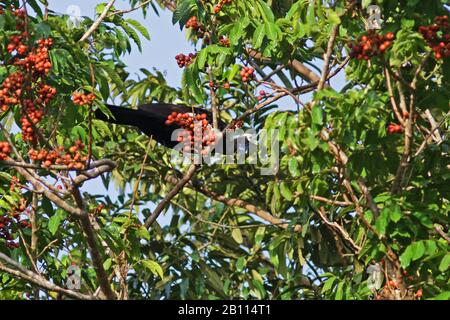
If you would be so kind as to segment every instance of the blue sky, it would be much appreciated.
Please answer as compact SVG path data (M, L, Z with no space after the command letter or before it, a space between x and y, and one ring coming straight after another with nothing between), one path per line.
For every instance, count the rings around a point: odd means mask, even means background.
M131 55L126 55L123 59L128 66L128 70L132 73L139 73L139 68L144 67L148 69L155 67L161 71L166 71L168 83L173 86L180 86L181 80L181 70L177 65L174 57L179 53L193 52L194 48L186 39L185 35L178 26L174 26L171 21L172 15L170 11L166 10L159 10L159 17L155 14L152 9L149 9L147 17L144 19L141 9L127 14L126 17L134 19L140 22L146 27L149 32L151 39L150 41L143 41L142 54L134 44ZM82 16L87 16L94 19L95 11L95 6L106 1L90 0L81 0L77 1L71 0L49 0L49 8L59 13L66 14L68 9L71 5L79 6ZM115 7L120 10L131 8L127 1L116 0Z

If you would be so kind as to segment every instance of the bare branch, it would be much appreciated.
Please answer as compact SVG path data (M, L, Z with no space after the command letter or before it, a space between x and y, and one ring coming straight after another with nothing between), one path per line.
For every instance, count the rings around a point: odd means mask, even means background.
M190 180L197 170L199 166L192 164L188 169L182 178L178 182L174 187L157 206L151 216L147 218L144 225L147 229L153 224L165 208L170 202L184 187Z
M273 225L277 225L279 227L283 229L287 229L290 227L288 223L281 219L277 218L273 216L268 212L257 207L243 200L234 198L228 198L213 191L205 187L190 183L188 187L201 193L208 197L225 204L229 206L234 206L238 207L243 208L254 214ZM169 176L165 179L171 183L179 183L179 180L175 177ZM301 225L296 225L292 227L295 232L301 232Z

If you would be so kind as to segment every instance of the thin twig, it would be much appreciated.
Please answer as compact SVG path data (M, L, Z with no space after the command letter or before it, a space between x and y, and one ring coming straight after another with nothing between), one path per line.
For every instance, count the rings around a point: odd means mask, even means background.
M118 10L114 11L107 16L109 17L113 16L115 15L129 13L137 10L143 7L153 1L154 0L148 0L133 8L121 10Z
M188 169L182 178L178 182L174 187L157 206L151 216L147 218L144 225L147 229L153 224L165 208L170 202L183 188L190 180L197 170L199 166L192 164Z

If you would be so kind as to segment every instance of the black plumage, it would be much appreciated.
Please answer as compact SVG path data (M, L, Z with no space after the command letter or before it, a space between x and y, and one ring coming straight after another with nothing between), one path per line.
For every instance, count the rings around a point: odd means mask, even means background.
M113 117L108 117L98 108L95 113L96 118L105 121L121 125L128 125L137 127L148 136L152 136L154 140L167 147L172 148L178 144L179 142L171 140L173 131L179 128L176 124L167 125L166 121L172 112L183 113L206 114L208 122L212 125L212 113L201 108L188 107L190 106L162 103L152 103L148 104L143 104L138 106L138 109L134 109L106 104ZM218 126L220 130L224 129L226 125L222 121L218 121Z

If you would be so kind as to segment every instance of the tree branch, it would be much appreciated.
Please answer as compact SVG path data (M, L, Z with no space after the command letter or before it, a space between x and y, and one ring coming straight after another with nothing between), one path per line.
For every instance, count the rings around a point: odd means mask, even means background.
M103 266L103 262L101 256L98 246L97 239L89 218L89 213L86 211L84 201L78 188L76 186L73 190L73 195L76 203L81 213L79 217L83 231L84 231L88 245L94 268L101 289L106 298L111 300L116 299L116 295L111 288L106 272Z
M228 198L213 191L205 187L200 186L196 184L190 183L188 187L205 195L206 196L223 203L229 206L234 206L239 207L245 209L254 214L273 225L277 225L279 227L283 229L289 229L290 225L283 220L273 216L268 212L257 207L243 200L234 198ZM169 182L175 184L180 182L175 176L169 176L165 178ZM301 225L295 225L292 229L296 232L301 232Z
M197 170L199 166L192 164L188 169L182 178L178 182L174 187L157 206L151 216L147 218L144 225L147 229L153 224L165 208L170 202L184 187L190 180Z
M115 1L116 0L111 0L105 7L102 13L86 32L80 39L78 42L82 42L86 40L99 26L101 23L106 17L108 12L113 5Z
M1 263L0 264L0 270L23 280L34 284L46 290L58 292L72 298L86 300L90 300L95 299L95 297L76 292L71 290L65 289L56 285L52 283L46 279L29 270L24 268L22 265L0 252L0 259L6 263L14 267L15 269L10 268Z

